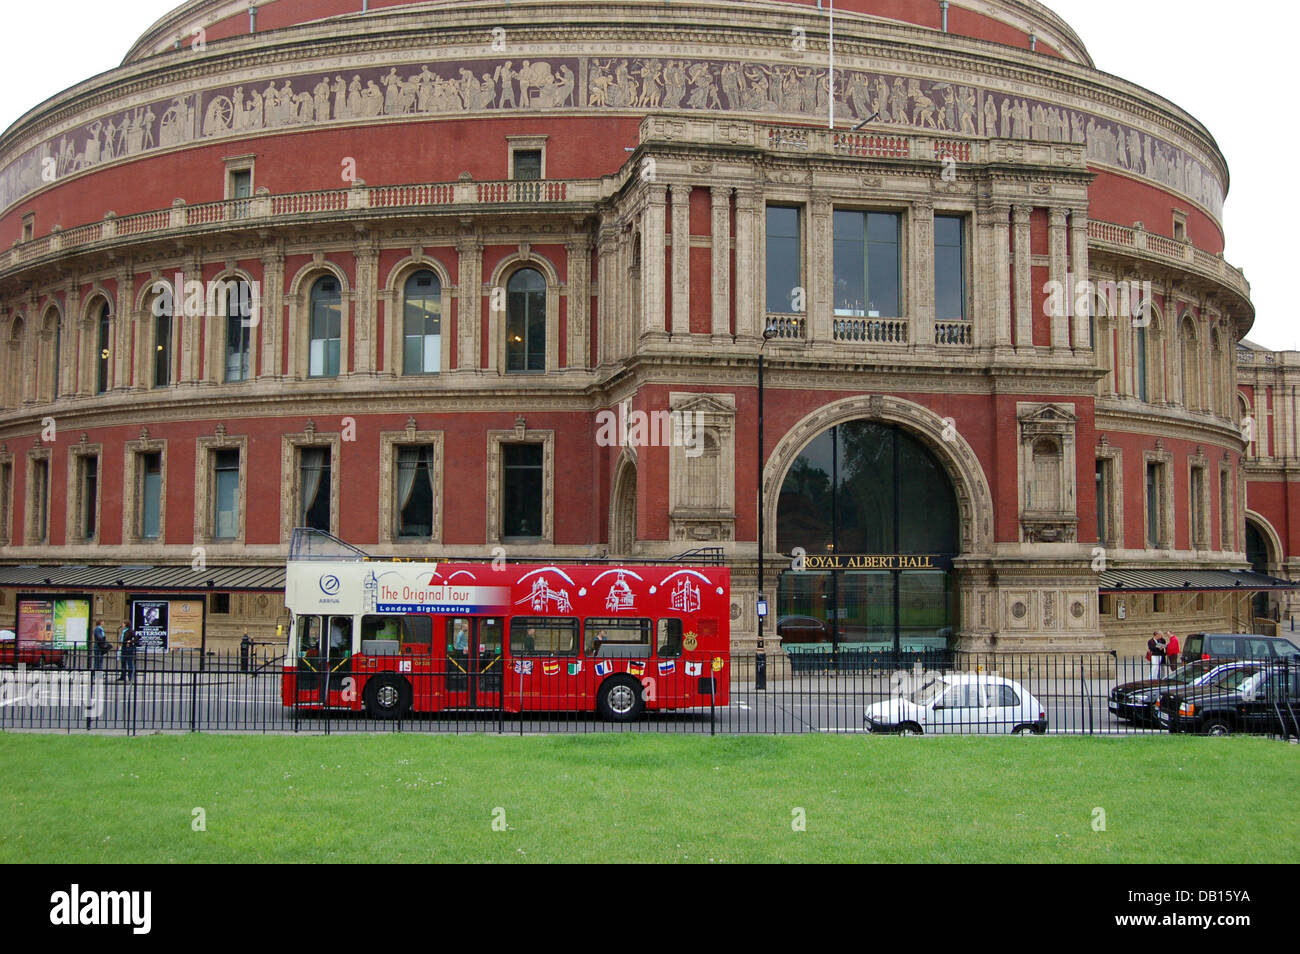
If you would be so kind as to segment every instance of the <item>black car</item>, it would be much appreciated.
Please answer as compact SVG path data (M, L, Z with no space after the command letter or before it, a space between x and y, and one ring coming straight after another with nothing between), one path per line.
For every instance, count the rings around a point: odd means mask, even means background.
M1258 671L1259 664L1247 662L1229 662L1197 660L1183 666L1163 679L1134 681L1118 685L1109 693L1109 711L1118 718L1137 725L1158 727L1160 723L1156 713L1156 705L1162 694L1218 682L1232 672L1243 667L1250 667L1252 671Z
M1245 660L1285 660L1300 661L1300 648L1287 638L1247 634L1217 633L1196 633L1188 636L1181 646L1180 663L1186 664L1196 660L1208 661Z
M1159 720L1173 732L1198 733L1212 735L1228 735L1234 733L1279 733L1289 737L1300 734L1300 664L1262 664L1255 668L1243 667L1215 683L1162 694L1159 704Z

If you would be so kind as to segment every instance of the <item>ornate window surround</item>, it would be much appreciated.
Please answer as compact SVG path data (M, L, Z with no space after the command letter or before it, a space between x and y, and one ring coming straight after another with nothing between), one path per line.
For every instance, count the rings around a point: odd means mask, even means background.
M1078 516L1077 511L1075 434L1078 421L1074 403L1017 403L1017 419L1020 431L1019 452L1018 508L1020 513L1021 543L1073 543L1077 537ZM1055 507L1029 509L1029 503L1033 498L1030 487L1035 478L1035 446L1044 439L1054 442L1059 450L1057 479L1058 501Z
M102 528L101 512L103 495L104 465L103 444L87 444L84 434L80 443L70 446L67 457L67 478L65 538L68 543L96 543L100 537ZM83 490L81 476L82 464L88 458L96 458L95 533L89 536L84 532L83 519Z
M669 408L673 416L673 440L669 450L670 495L669 514L671 539L685 541L731 541L735 534L735 433L736 399L733 393L669 392ZM684 502L687 497L685 483L689 473L687 450L677 436L685 414L690 414L692 423L699 422L701 432L709 434L716 440L718 449L718 484L715 494L716 506L703 510L686 506Z
M394 265L389 271L387 282L379 294L379 300L383 304L384 332L385 373L400 378L418 379L427 384L433 382L451 370L452 322L452 302L456 296L457 289L446 266L436 258L429 256L423 247L411 248L411 254ZM411 276L422 270L431 271L438 278L440 285L440 299L441 371L437 374L405 375L404 370L404 339L405 285Z
M123 507L122 540L128 544L155 545L161 546L165 543L166 533L167 471L167 441L163 439L150 439L146 429L138 440L124 443L124 472L122 497ZM143 474L141 459L145 454L160 454L159 536L147 539L142 536Z
M25 480L25 520L24 545L45 544L49 542L51 533L50 511L51 489L53 474L51 448L44 445L39 445L28 450ZM43 503L45 518L44 533L37 533L36 511L33 505L32 487L34 483L37 465L42 462L46 465L46 474Z
M1109 482L1107 500L1109 505L1104 518L1107 531L1106 540L1099 541L1099 545L1108 547L1115 550L1124 549L1124 501L1123 452L1122 448L1111 446L1104 435L1095 452L1096 459L1107 463L1106 478Z
M1147 528L1149 524L1148 501L1146 489L1146 477L1147 467L1151 464L1160 464L1161 485L1159 489L1161 502L1160 512L1157 516L1158 537L1154 550L1169 550L1174 548L1174 486L1173 467L1174 455L1163 448L1163 441L1157 440L1155 450L1143 452L1142 487L1143 514L1142 531L1143 549L1151 550L1147 538Z
M417 430L415 421L412 417L404 431L380 432L379 492L379 543L399 551L403 549L421 550L431 543L438 544L442 543L444 504L443 488L445 463L443 431ZM431 536L426 539L404 538L398 536L396 527L397 511L396 481L397 473L397 452L402 446L432 445L434 452L433 520Z
M309 420L303 433L282 435L281 460L281 542L287 544L297 523L296 515L299 508L301 488L300 457L299 453L303 448L330 447L330 533L338 537L340 522L340 461L342 440L340 433L322 434L317 432L313 421ZM241 495L243 487L243 470L241 466Z
M225 433L224 426L219 426L217 434L212 437L201 437L196 440L194 499L194 541L196 545L231 546L242 547L245 541L247 512L248 440L247 436L230 436ZM238 505L237 532L234 538L216 539L213 535L215 531L214 501L211 494L214 486L213 473L213 452L220 450L239 450L240 464L238 487Z
M503 461L502 446L508 444L543 444L542 532L539 538L527 541L554 545L555 479L555 430L529 429L521 416L513 430L488 430L487 435L487 543L496 545L502 541L501 526L503 510Z

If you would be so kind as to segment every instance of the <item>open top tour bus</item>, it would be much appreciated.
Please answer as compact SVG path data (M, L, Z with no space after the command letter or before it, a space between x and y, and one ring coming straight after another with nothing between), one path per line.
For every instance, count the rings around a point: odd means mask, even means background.
M649 565L510 565L498 563L382 562L324 534L296 531L286 577L286 604L293 617L282 683L282 704L302 708L364 710L373 718L396 719L408 713L464 709L553 712L594 711L611 721L633 721L644 711L728 705L730 574L726 568Z

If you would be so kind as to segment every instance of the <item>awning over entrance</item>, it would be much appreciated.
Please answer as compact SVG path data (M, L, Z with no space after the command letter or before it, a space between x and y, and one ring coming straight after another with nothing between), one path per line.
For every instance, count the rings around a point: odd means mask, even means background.
M157 590L176 592L234 591L253 592L283 592L285 585L285 568L281 566L254 567L246 566L211 566L196 570L189 564L175 566L120 565L116 566L56 566L22 565L0 566L0 587L13 587L25 590L127 590L134 591Z
M1299 589L1300 584L1251 571L1231 571L1180 569L1142 569L1107 570L1101 573L1100 592L1107 593L1223 592L1227 591L1250 592Z

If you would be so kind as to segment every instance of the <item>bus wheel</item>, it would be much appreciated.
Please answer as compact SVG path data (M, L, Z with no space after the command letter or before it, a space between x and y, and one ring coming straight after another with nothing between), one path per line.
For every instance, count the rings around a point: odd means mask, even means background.
M598 691L597 704L598 712L604 720L616 722L628 722L635 721L643 711L644 707L640 683L627 676L614 676L603 683Z
M399 718L408 712L412 704L412 693L409 683L399 677L388 674L382 674L368 681L363 697L367 714L372 718L390 720Z

